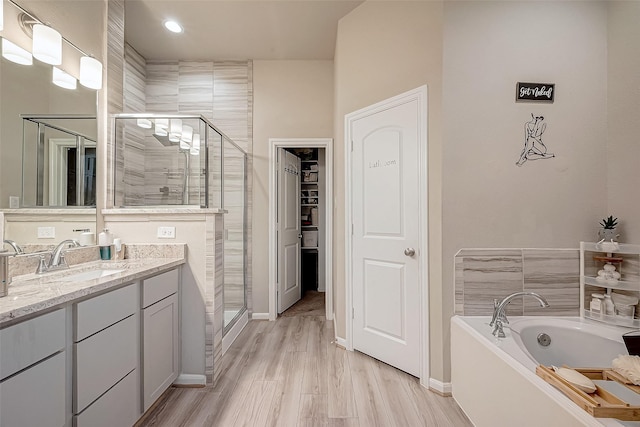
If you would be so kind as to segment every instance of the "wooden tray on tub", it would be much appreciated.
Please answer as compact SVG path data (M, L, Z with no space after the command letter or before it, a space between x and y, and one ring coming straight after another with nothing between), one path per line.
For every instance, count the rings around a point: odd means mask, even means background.
M536 369L536 374L549 383L553 385L561 391L570 399L588 413L597 418L614 418L625 421L640 421L640 406L634 406L626 402L612 393L596 385L596 391L589 394L579 389L558 375L552 368L540 365ZM636 393L640 394L640 387L630 383L621 375L609 368L572 368L593 380L602 380L615 381L623 385Z

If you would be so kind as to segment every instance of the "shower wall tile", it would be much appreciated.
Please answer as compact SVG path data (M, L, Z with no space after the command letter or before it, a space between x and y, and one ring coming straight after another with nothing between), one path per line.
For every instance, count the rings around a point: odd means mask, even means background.
M535 299L529 298L524 299L525 309L525 315L550 315L579 316L580 297L579 261L580 257L578 249L558 250L538 250L524 249L523 254L524 291L536 292L542 296L548 301L550 306L543 309Z
M178 111L182 114L195 114L202 115L208 119L213 120L214 77L214 62L198 62L180 61L178 73Z
M247 61L225 61L214 63L214 101L213 116L215 125L245 151L250 153L249 134L249 113L250 103L247 101L250 87L248 65Z
M146 108L148 113L161 113L174 114L179 113L179 92L178 88L179 74L179 65L178 61L147 61L146 70Z
M106 75L107 117L123 112L123 84L124 54L124 0L114 0L107 2L107 54ZM113 186L115 170L122 171L124 166L121 158L114 158L112 143L115 139L114 128L111 119L107 119L106 127L107 143L104 152L105 160L102 164L106 166L106 179L107 183L106 190L106 207L112 207L115 195ZM117 196L121 198L122 194Z
M214 356L213 385L217 381L222 371L222 344L224 321L224 300L223 296L224 290L224 267L223 263L224 247L224 215L215 215L215 274L214 283L215 287L214 302L214 314L213 318L214 334L213 338Z
M126 113L142 113L146 112L146 61L135 49L128 44L125 44L124 49L124 105L123 111Z

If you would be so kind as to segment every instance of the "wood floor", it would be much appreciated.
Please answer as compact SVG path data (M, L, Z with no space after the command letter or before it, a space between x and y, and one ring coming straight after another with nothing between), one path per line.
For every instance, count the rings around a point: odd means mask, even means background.
M396 426L400 427L445 426L463 427L471 424L452 398L442 397L420 386L417 379L358 352L349 352L334 344L333 324L321 316L280 317L277 321L251 321L223 358L223 374L214 388L172 388L141 426L189 427L210 426L230 427L239 426L271 426L276 427L338 426L351 427Z

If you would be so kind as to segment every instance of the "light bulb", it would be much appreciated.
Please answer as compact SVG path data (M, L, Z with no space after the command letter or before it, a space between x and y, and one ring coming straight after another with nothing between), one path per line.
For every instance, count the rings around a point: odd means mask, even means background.
M181 141L183 141L189 144L192 142L193 136L193 129L191 126L187 125L183 125L182 130Z
M77 89L77 81L74 77L62 70L56 67L53 67L53 80L52 80L54 84L62 88L69 89Z
M151 129L153 126L153 122L152 124L151 120L143 118L139 118L138 120L137 118L137 126L144 129Z
M172 20L167 20L163 22L166 29L174 33L182 33L183 29L181 25L177 22Z
M190 150L190 154L193 155L199 155L200 147L200 134L194 134L193 137L192 145Z
M35 24L33 27L33 43L32 54L37 59L48 64L55 65L60 65L62 62L62 35L54 29L43 24Z
M170 122L169 138L171 142L176 142L180 141L182 133L182 120L180 119L172 119Z
M32 65L33 61L33 58L30 52L16 45L3 37L2 42L2 56L8 60L21 65Z
M103 71L102 63L96 59L88 56L83 56L80 60L80 83L84 86L91 89L98 90L102 88L102 69Z

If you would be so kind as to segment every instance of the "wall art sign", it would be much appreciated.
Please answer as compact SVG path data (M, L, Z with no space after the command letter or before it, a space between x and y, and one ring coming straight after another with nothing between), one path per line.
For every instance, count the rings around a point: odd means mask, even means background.
M524 123L524 146L521 152L519 160L516 163L517 166L521 166L527 161L555 158L554 153L549 153L546 144L542 141L542 136L545 131L547 126L542 115L538 116L531 114L531 120Z
M534 83L518 82L517 85L516 101L526 101L547 102L551 103L554 102L555 88L555 84L551 83Z

